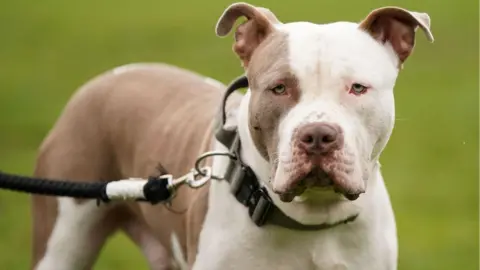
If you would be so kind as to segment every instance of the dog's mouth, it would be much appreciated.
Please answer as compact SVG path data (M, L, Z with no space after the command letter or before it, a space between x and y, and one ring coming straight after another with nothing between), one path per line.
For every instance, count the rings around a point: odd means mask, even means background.
M300 182L300 183L308 188L318 187L319 188L325 188L332 187L333 185L332 177L327 173L323 170L318 167L314 167Z
M284 202L291 202L296 197L301 195L308 189L319 191L332 191L336 193L342 194L345 198L351 201L355 200L359 197L360 193L352 193L346 192L336 185L335 177L332 173L328 173L320 167L315 167L307 173L303 175L299 175L296 179L291 182L296 183L290 187L286 192L279 192L278 194L280 199Z
M333 184L332 177L327 173L320 168L316 167L311 170L307 174L299 176L291 182L297 183L291 187L288 191L279 193L280 199L285 202L291 202L295 197L300 195L304 193L308 189L333 190Z

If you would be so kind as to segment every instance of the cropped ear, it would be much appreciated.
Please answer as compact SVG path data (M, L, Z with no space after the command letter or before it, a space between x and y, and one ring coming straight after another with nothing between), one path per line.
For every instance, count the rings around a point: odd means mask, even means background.
M410 11L397 7L384 7L372 11L360 24L359 27L367 32L373 37L384 44L388 41L398 56L400 67L412 52L415 44L415 33L419 26L427 37L427 39L432 43L434 39L430 29L430 16L426 13L421 13Z
M251 57L253 53L258 46L274 29L274 24L280 23L274 14L268 9L261 7L255 7L247 3L235 3L226 8L226 9L219 19L216 26L216 34L221 37L225 36L229 34L238 18L243 16L248 19L236 28L235 35L235 41L233 47L233 51L237 54L241 61L244 68L247 68Z

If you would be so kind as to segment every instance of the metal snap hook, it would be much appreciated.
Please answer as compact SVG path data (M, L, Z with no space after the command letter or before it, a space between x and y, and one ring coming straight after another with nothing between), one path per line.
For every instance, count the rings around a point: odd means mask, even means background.
M184 184L189 182L190 179L194 179L194 175L193 171L190 172L178 178L173 178L172 174L164 175L160 176L159 179L164 179L168 181L167 186L168 189L172 195L172 198L175 194L177 189Z
M203 175L203 177L197 180L195 177L191 178L189 178L186 180L186 184L190 187L195 189L198 188L202 187L204 185L210 180L212 179L212 168L208 166L201 168L201 174L198 172L195 174L199 175Z

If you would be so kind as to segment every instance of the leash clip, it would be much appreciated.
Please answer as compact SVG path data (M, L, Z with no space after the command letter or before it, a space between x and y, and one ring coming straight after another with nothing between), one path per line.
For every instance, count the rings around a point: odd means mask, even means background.
M212 177L212 168L207 166L200 169L201 171L199 172L193 169L188 173L176 179L170 174L163 175L159 177L159 180L164 180L168 181L167 187L173 198L173 196L178 188L183 185L187 185L191 188L197 189L205 185ZM199 179L197 179L198 176L203 176Z
M199 171L192 169L191 175L193 175L193 177L189 178L186 179L186 184L191 188L196 189L201 187L205 185L208 181L212 179L212 168L208 166L205 166ZM199 175L203 176L199 179L196 179L197 175L198 177Z

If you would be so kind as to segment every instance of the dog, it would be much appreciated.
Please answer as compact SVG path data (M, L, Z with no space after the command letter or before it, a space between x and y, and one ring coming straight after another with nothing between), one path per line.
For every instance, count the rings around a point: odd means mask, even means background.
M233 50L243 66L248 83L247 94L231 93L226 103L224 124L237 143L227 143L216 132L218 111L226 86L213 79L167 64L131 64L108 71L87 82L74 94L40 148L35 170L35 176L76 181L103 181L168 173L180 176L190 171L198 156L210 150L229 152L236 145L237 161L218 155L208 162L215 175L225 175L225 180L213 180L201 189L180 188L169 206L130 202L99 205L92 201L33 196L33 270L74 270L91 268L107 238L120 228L142 251L151 269L187 268L197 270L236 269L345 269L392 270L397 268L397 237L394 213L380 170L379 158L393 130L395 117L393 88L399 72L414 49L416 29L421 29L433 43L429 15L392 6L375 9L359 22L338 22L320 25L307 22L282 23L269 9L244 3L234 3L225 9L216 26L216 35L224 37L234 30ZM230 177L242 180L240 186L256 190L243 202L233 193ZM236 21L242 17L247 19L233 30ZM252 197L256 200L253 208L246 207ZM232 173L232 166L242 172L242 176ZM282 217L262 215L274 211Z

